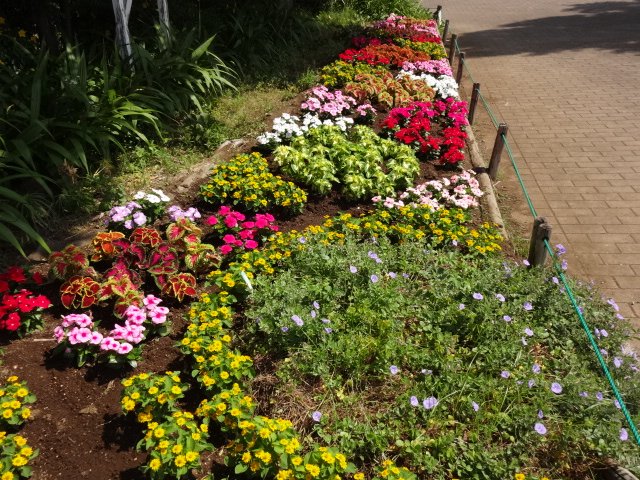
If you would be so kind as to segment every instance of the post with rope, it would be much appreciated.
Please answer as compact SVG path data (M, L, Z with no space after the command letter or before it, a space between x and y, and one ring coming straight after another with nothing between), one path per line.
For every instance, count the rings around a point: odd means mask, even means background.
M446 41L446 38L448 34L449 26L449 20L446 20L444 24L444 26L441 39L442 39L442 44L444 45Z
M528 255L529 267L543 266L546 260L547 252L545 246L545 240L548 244L550 240L552 229L551 225L547 221L545 217L538 217L533 220L534 222L531 235L529 253Z
M506 123L499 123L498 129L488 168L488 174L492 181L496 181L500 161L506 135L508 131L508 127Z
M480 83L473 83L471 98L469 103L468 120L469 125L473 125L475 111L477 106L479 95L480 87Z
M461 51L459 55L457 72L456 75L456 82L459 86L461 83L463 75L464 65L465 52Z
M453 61L455 56L455 51L457 40L457 34L452 34L451 37L450 47L449 56L448 60L450 65L453 65Z
M441 24L442 18L442 7L441 5L437 5L437 7L434 13L434 18L436 19L438 26Z

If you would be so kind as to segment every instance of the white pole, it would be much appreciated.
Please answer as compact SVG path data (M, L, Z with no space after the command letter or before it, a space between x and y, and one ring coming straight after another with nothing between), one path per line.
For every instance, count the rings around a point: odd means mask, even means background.
M160 25L167 39L169 35L169 30L170 26L169 19L168 5L167 0L157 0L158 10Z
M134 0L112 0L113 7L116 25L116 40L120 49L121 57L124 59L130 58L132 54L131 41L129 32L128 23L132 2Z

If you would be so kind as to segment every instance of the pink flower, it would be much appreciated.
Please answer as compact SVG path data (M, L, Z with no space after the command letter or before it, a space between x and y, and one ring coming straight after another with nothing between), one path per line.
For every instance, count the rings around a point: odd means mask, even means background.
M230 215L226 217L225 216L224 224L229 228L235 228L238 224L238 223L237 219Z
M206 223L211 226L217 225L218 221L217 217L212 215L206 219Z
M97 331L93 331L89 342L92 344L96 345L100 345L101 344L103 339L103 335L99 332Z
M158 313L166 316L169 312L169 308L165 307L161 307L159 306L152 309L151 308L150 313Z
M220 247L220 252L224 255L230 254L233 249L232 246L228 245L224 245Z
M239 237L244 240L248 239L252 239L254 236L254 230L243 230L239 233Z
M256 226L255 222L248 221L241 223L242 228L249 229L255 228L253 227Z
M122 354L127 354L134 348L131 344L124 342L117 347L117 353Z
M156 306L157 305L163 301L159 298L152 295L147 295L143 300L143 304L148 307Z
M258 243L254 240L247 240L244 245L246 249L254 249L258 247Z
M150 315L152 323L157 324L161 324L166 322L167 317L165 314L155 311L157 312L152 312Z
M62 342L63 338L64 340L65 334L64 329L60 326L56 326L54 329L54 336L57 342L58 343Z
M231 244L235 242L236 240L235 236L231 234L228 234L223 236L223 241L228 244Z
M218 212L219 215L227 215L231 212L231 208L227 206L221 206Z
M101 350L105 350L106 351L111 350L115 350L119 347L120 343L116 341L113 337L104 337L100 346Z

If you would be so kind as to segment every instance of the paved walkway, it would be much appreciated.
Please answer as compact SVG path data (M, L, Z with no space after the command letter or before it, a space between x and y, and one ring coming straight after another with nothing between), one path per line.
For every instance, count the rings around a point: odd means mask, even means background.
M623 315L640 319L640 93L640 1L584 1L580 3L552 0L442 0L444 18L450 20L450 32L459 34L459 42L476 81L480 82L498 115L509 124L514 151L537 210L552 221L554 243L561 242L569 249L570 270L586 279L593 279L620 304Z

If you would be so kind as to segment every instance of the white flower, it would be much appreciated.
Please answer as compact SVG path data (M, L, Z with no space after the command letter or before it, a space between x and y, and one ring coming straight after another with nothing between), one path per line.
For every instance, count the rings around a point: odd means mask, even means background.
M170 201L170 199L162 190L158 189L152 189L152 190L162 201L166 202Z
M160 203L161 201L160 197L159 197L156 195L152 194L148 194L145 199L151 203Z
M136 200L139 200L144 198L146 194L144 191L138 191L134 196L133 198Z

